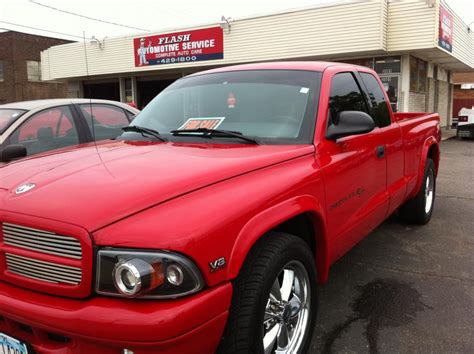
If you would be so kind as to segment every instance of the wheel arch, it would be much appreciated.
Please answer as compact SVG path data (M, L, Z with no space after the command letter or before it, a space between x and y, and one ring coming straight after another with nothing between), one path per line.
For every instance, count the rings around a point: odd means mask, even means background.
M417 182L416 186L411 194L411 197L415 196L419 191L422 185L426 164L428 158L432 159L435 165L435 175L437 176L438 171L439 167L440 155L440 150L438 141L432 136L425 140L422 148L421 157L420 155L421 160L419 166Z
M322 283L326 282L329 274L329 253L326 229L324 221L324 210L317 199L309 195L305 195L290 199L269 208L254 216L241 230L234 244L230 257L227 277L229 280L237 277L244 262L248 254L257 241L271 231L279 231L289 233L301 238L308 244L314 255L319 282Z
M427 148L428 150L426 155L425 162L426 164L426 158L428 158L432 159L435 165L435 172L436 176L438 173L440 158L440 148L438 143L431 143L433 144L429 144Z

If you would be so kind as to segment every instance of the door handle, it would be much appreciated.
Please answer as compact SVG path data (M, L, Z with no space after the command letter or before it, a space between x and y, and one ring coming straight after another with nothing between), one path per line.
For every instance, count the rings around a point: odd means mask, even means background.
M376 148L376 154L378 158L383 158L385 155L385 146L381 145Z

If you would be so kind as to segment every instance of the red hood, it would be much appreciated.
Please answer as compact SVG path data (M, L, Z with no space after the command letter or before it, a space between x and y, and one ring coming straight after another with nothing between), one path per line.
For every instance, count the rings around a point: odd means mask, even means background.
M81 226L93 231L120 219L175 197L216 182L312 152L314 147L307 145L288 146L264 145L214 145L202 144L109 142L98 146L100 156L93 145L64 151L37 158L32 158L0 167L0 210L8 211L57 220ZM27 183L35 183L37 187L23 194L15 194L16 188Z

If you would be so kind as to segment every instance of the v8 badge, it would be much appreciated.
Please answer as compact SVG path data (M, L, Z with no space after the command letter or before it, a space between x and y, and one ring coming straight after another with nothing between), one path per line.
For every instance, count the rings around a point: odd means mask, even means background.
M210 272L213 273L224 268L226 264L226 261L224 257L222 257L210 263L209 262Z

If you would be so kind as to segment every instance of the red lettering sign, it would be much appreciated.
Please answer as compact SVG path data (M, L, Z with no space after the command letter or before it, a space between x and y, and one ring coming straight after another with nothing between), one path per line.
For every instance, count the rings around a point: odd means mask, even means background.
M439 41L438 43L440 47L452 53L453 29L454 25L453 22L453 15L448 12L444 7L440 5L439 18Z
M165 64L172 64L208 60L223 59L223 30L219 27L212 27L203 29L141 37L134 38L134 46L135 66L139 67L143 66Z

